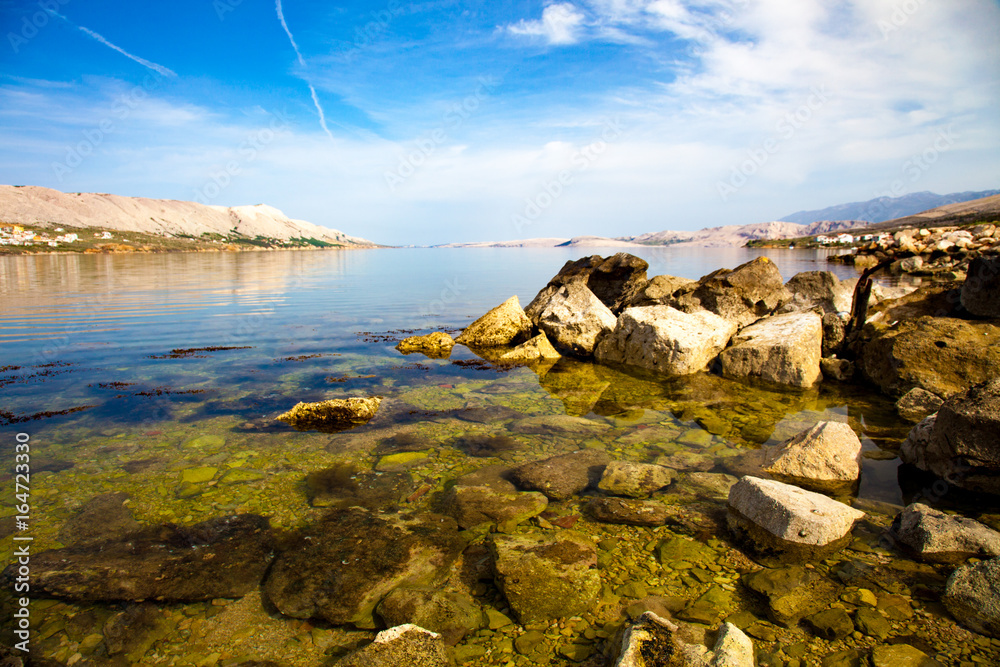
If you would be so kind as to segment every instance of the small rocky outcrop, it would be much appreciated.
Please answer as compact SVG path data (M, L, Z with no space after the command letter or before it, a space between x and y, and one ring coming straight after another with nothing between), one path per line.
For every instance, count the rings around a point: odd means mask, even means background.
M947 400L933 417L929 417L913 428L900 449L900 459L964 489L1000 495L1000 441L995 434L1000 433L1000 379L994 379L973 387Z
M761 320L741 330L732 340L732 345L718 356L724 376L742 379L752 379L774 384L803 388L814 386L822 377L819 364L822 354L823 330L822 317L812 312L779 315Z
M784 563L819 558L842 548L849 542L851 528L866 514L826 496L777 481L746 476L733 486L728 497L728 525L734 536L760 564L772 566Z
M518 488L533 491L539 491L552 500L564 500L592 486L596 486L600 480L605 467L611 460L609 455L601 450L584 450L526 463L512 470L509 477Z
M970 262L967 275L961 290L961 302L964 308L974 315L982 317L995 318L1000 318L1000 256L992 257L978 257Z
M589 501L585 507L585 512L596 521L607 523L654 527L664 525L671 514L663 503L654 501L612 497L597 497Z
M374 397L360 398L334 399L312 403L300 402L289 411L280 415L275 419L289 424L298 430L316 430L326 432L334 432L351 428L365 424L374 417L382 400L378 395Z
M692 285L695 281L690 279L667 275L659 275L650 279L642 289L638 291L631 301L627 303L625 307L641 307L655 305L666 305L677 290L683 287Z
M237 515L214 519L188 527L169 525L151 527L102 541L91 541L83 544L31 554L31 585L33 593L79 601L130 601L153 600L176 602L208 600L214 598L240 598L258 586L272 558L273 536L267 519L256 515ZM16 564L4 570L3 578L12 582L16 572Z
M852 486L860 477L862 443L849 425L842 422L823 421L778 445L763 449L763 471L781 480L817 490L837 490Z
M455 341L469 347L490 348L517 345L529 339L532 333L533 325L521 307L516 294L500 305L492 309L465 328Z
M448 358L455 343L451 336L443 332L435 332L420 336L413 336L405 338L396 345L396 349L405 355L416 353L421 353L430 358Z
M553 534L540 534L492 535L488 545L494 560L496 584L523 625L579 614L591 608L596 601L601 584L597 570L593 569L597 562L597 549L587 536L571 530L563 530Z
M953 617L964 626L976 632L1000 639L1000 557L970 565L965 565L955 570L948 579L942 600Z
M413 624L407 624L380 631L373 642L333 663L334 667L431 667L452 667L454 663L445 643L440 635Z
M528 363L549 360L555 360L561 358L560 354L552 345L544 333L540 334L504 353L499 357L499 361L505 363Z
M707 310L733 323L739 328L745 327L760 318L769 315L789 296L784 287L784 282L775 264L768 257L759 257L732 270L720 269L700 279L697 283L683 287L675 292L669 305L685 312L694 312L698 310Z
M451 566L465 546L454 521L449 517L427 514L383 514L356 508L332 511L319 522L300 531L287 545L287 550L277 556L263 587L267 599L284 615L302 619L317 618L335 625L351 623L362 628L378 627L373 614L376 606L383 597L398 586L433 587L449 575Z
M526 309L528 316L537 325L541 314L554 294L558 292L561 287L569 285L581 285L586 287L607 307L616 315L634 299L646 283L646 272L648 265L644 260L626 253L619 253L607 258L596 255L567 262L562 268L536 296Z
M538 327L552 342L555 348L567 354L583 357L591 356L599 338L615 327L616 319L611 310L603 303L583 284L570 284L559 288L549 300L538 316Z
M895 406L900 416L911 422L918 422L937 411L943 403L943 399L928 391L919 387L914 387L895 402Z
M649 306L626 309L619 318L612 332L603 337L595 351L595 358L601 362L629 365L669 375L685 375L702 371L723 350L736 330L734 323L706 310L698 310L686 313L668 306Z
M634 498L644 498L649 496L654 492L667 486L674 480L676 473L671 469L660 465L639 463L627 461L612 461L606 467L597 488L612 495L623 496Z
M406 624L414 624L431 631L440 634L445 643L453 646L468 634L476 631L483 626L484 616L483 611L470 596L457 592L449 592L431 588L398 587L391 592L376 606L376 612L388 628Z
M1000 556L1000 533L970 518L950 515L920 503L913 503L905 508L895 519L892 525L892 535L908 554L929 562L959 564L971 557L988 558Z
M485 523L516 525L544 511L548 504L547 496L537 492L525 492L503 493L487 486L460 486L456 485L448 492L443 502L443 512L453 517L461 528L466 529Z

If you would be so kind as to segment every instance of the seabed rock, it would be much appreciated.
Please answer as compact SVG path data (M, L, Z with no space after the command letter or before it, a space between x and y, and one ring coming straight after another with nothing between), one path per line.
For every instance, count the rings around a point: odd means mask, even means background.
M654 492L669 485L677 475L672 469L659 465L638 463L627 461L611 461L606 467L597 488L610 494L635 498L644 498L649 496Z
M942 600L949 611L962 625L976 632L1000 639L1000 558L995 558L990 560L963 566L954 571L948 579Z
M445 643L453 646L468 634L476 631L484 625L484 615L482 610L469 595L456 592L449 592L428 588L399 587L395 589L380 602L376 609L378 616L390 627L411 623L441 635Z
M803 617L827 608L836 597L838 587L813 570L798 566L784 568L766 569L744 575L741 580L745 586L763 598L767 605L768 616L775 623L791 628Z
M587 503L585 510L593 519L599 522L653 527L663 525L671 515L666 506L659 502L633 499L617 498L594 498Z
M605 467L611 460L608 454L600 450L584 450L524 464L511 471L511 480L520 488L532 491L539 491L552 500L564 500L598 483Z
M537 492L525 492L503 493L486 486L465 486L455 485L448 493L443 502L443 512L454 517L460 528L467 529L483 523L504 524L519 524L544 511L548 504L547 496Z
M454 664L441 635L412 624L406 624L383 630L377 634L374 642L333 663L335 667L449 667Z
M712 651L708 651L705 646L688 644L679 638L679 626L651 611L646 611L630 625L624 628L614 642L617 655L613 667L755 667L753 643L738 627L730 623L723 623L719 630L716 642Z
M382 400L378 395L374 397L360 398L334 399L312 403L300 402L289 411L280 415L275 419L290 424L298 430L317 430L325 432L334 432L351 428L365 424L374 417Z

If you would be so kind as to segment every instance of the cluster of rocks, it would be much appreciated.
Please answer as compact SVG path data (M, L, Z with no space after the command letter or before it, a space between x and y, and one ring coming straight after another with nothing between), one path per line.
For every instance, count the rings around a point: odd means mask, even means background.
M970 262L981 255L994 255L1000 251L1000 231L995 224L982 224L967 228L947 227L931 229L904 229L880 238L860 247L852 254L833 256L832 260L848 262L860 268L872 267L884 262L891 262L887 270L894 275L904 274L953 280L964 280L970 269Z

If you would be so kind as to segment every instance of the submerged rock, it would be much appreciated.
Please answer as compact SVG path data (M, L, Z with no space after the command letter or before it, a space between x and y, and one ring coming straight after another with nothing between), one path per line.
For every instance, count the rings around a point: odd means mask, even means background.
M362 628L376 628L373 612L379 601L394 588L403 585L418 587L435 586L447 577L464 544L452 518L429 514L383 514L357 508L332 511L319 522L300 531L284 552L277 556L262 589L268 600L284 615L302 619L317 618L335 625L351 623Z
M189 527L169 525L147 528L110 539L33 554L31 560L31 584L33 593L80 601L156 600L173 602L242 597L258 586L271 560L273 536L267 519L256 515L238 515L214 519ZM12 580L17 566L9 566L3 577Z
M819 490L830 490L852 485L858 480L861 470L861 442L851 427L844 422L820 422L777 446L763 449L764 460L763 471L785 481L797 483Z
M898 542L911 553L926 561L941 563L961 563L971 557L987 558L1000 556L1000 533L991 529L972 519L949 515L921 503L915 503L906 507L895 519L892 525L892 533Z
M140 530L141 526L135 519L126 504L130 497L126 493L116 492L96 496L79 507L61 529L59 535L60 541L65 544L83 543L111 539Z
M545 510L548 504L547 496L537 492L525 492L503 493L487 486L463 486L455 485L448 493L443 502L443 512L455 518L460 528L467 529L483 523L506 524L519 524Z
M605 498L601 497L590 500L585 507L585 511L595 520L604 523L623 524L641 526L663 526L671 514L662 502L621 498Z
M728 501L730 530L758 562L768 565L818 558L843 548L849 542L851 528L866 514L826 496L780 482L747 476L742 478L730 491Z
M536 417L529 417L518 420L510 424L509 428L511 432L521 434L534 434L541 435L582 437L596 435L610 428L609 424L580 417L568 415L541 415Z
M949 483L968 490L1000 495L1000 441L995 434L1000 433L1000 379L991 379L945 401L935 416L926 419L915 427L901 447L900 459L944 479Z
M280 415L275 419L289 424L299 430L339 431L355 427L366 423L375 416L381 402L382 397L336 399L310 403L300 402L289 411Z
M434 667L450 667L454 664L441 635L412 624L406 624L380 631L373 642L333 663L333 667Z
M761 597L766 602L768 615L773 622L788 627L794 627L801 618L827 608L836 597L837 587L813 570L797 566L783 568L765 569L744 575L741 580L746 587Z
M595 568L597 560L596 547L586 535L570 530L562 530L554 534L540 534L492 535L488 544L494 559L497 585L520 621L524 625L580 614L590 609L596 601L601 585L599 574Z
M811 387L821 379L820 362L822 349L823 329L821 317L813 312L783 314L763 319L741 330L732 340L732 345L719 355L723 375L734 378L759 380L773 384L802 388Z
M305 479L308 502L314 507L334 507L343 508L358 506L368 509L385 509L398 505L406 494L412 490L413 482L408 474L387 472L382 473L359 470L352 464L339 464L329 468L309 473Z
M638 463L627 461L612 461L606 467L597 487L609 494L634 498L643 498L662 488L667 486L672 482L676 475L672 469L659 465Z
M448 645L454 645L468 634L476 631L484 625L484 615L482 610L470 596L462 593L445 591L429 588L398 587L387 595L377 606L376 612L389 628L410 623L439 634Z
M597 486L605 467L611 460L608 454L600 450L583 450L568 454L556 456L524 464L511 471L511 480L520 488L532 491L539 491L552 500L564 500L591 486Z
M455 342L468 346L486 348L516 345L528 339L531 335L533 325L521 307L516 295L494 308L476 320L463 330Z
M964 626L978 633L1000 638L1000 558L993 559L960 567L953 572L948 579L942 601L956 620Z
M539 315L537 322L540 330L547 335L557 349L567 354L584 357L591 356L599 338L615 327L616 319L610 310L585 285L571 284L562 287L551 297Z
M451 336L443 332L435 332L425 335L408 337L396 344L396 349L405 355L416 353L421 353L430 358L448 358L455 343Z
M918 422L937 411L944 402L939 396L919 387L914 387L895 402L895 406L900 416L911 422Z
M725 347L736 330L736 325L710 312L703 310L686 313L668 306L650 306L626 309L618 319L613 331L604 337L595 349L595 358L600 362L624 364L670 375L687 375L703 370Z

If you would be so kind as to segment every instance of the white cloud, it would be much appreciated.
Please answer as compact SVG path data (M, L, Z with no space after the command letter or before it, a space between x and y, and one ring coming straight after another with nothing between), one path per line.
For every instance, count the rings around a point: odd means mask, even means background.
M545 7L540 20L523 20L506 28L513 34L535 37L543 37L549 44L558 45L575 44L579 39L579 29L583 24L585 17L572 3L556 3Z

